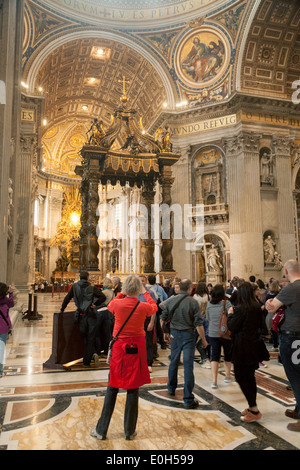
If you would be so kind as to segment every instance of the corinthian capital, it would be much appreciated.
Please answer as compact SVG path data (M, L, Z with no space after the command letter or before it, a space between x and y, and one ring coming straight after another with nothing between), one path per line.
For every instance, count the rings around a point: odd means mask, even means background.
M252 152L257 152L260 144L261 135L252 133L242 132L237 135L227 139L223 139L223 143L224 149L226 153L226 156L229 156L237 154L243 151Z
M227 139L223 139L223 146L227 157L228 156L235 155L241 151L243 146L243 141L240 135L236 135L238 136L234 136Z
M20 137L21 149L22 152L26 152L31 153L34 149L37 143L36 138L36 137L31 135L29 136L22 136Z
M259 147L261 138L262 138L262 135L251 133L243 133L244 141L243 139L244 146L244 150L250 152L258 152Z
M290 136L274 136L273 139L273 145L274 151L277 156L279 155L287 157L290 157L291 151L291 146L294 142L295 138Z

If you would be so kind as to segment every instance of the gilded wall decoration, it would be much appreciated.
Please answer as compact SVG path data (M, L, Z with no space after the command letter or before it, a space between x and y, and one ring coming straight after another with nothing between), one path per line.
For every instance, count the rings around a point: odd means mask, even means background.
M179 46L176 55L175 65L178 76L181 80L183 85L193 89L212 86L222 78L228 69L230 58L230 47L228 39L219 31L203 25L199 30L194 29L188 33Z
M64 125L60 125L54 126L47 130L42 139L43 147L43 170L49 173L58 174L69 177L75 177L74 169L81 159L78 153L86 139L85 131L85 127L80 124L75 125L67 123Z
M222 162L222 158L221 154L219 150L215 148L203 148L205 149L201 150L195 159L195 167L200 166L211 165L215 165Z
M54 127L56 126L53 127L47 131L47 132L44 136L43 138L46 139L50 139L54 137L58 132L58 127Z
M35 40L37 42L45 35L49 33L50 31L59 27L64 26L65 22L56 16L52 15L48 12L42 11L38 8L31 5L31 10L34 22Z
M76 135L71 136L69 141L70 145L78 150L80 150L83 145L84 144L86 139L85 139L83 135L78 134L74 134Z
M226 27L230 32L233 38L236 38L241 19L243 11L244 11L246 5L246 1L244 3L237 6L238 7L231 8L227 10L215 18L219 21L225 25Z
M179 31L180 30L174 30L176 31L166 32L159 32L155 34L148 35L147 34L146 39L150 41L168 62L170 60L171 50L173 45L174 39L177 35Z
M188 102L191 107L196 106L200 104L219 102L225 99L229 96L229 82L226 78L222 84L209 90L205 89L201 90L198 94L193 93L189 93L183 90L183 95L184 99Z
M79 252L78 248L81 213L81 195L78 187L74 186L70 191L64 193L64 200L62 208L62 214L61 221L59 222L55 236L50 239L50 248L59 247L60 255L56 262L56 267L55 271L66 271L70 263L73 268L79 269Z

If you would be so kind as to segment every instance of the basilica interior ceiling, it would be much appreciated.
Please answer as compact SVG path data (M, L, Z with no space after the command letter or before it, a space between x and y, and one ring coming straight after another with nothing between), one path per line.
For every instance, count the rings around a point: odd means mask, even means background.
M150 127L165 109L175 112L183 102L182 112L227 100L237 91L251 95L272 96L285 100L290 99L292 81L299 79L300 63L300 0L204 0L200 2L192 1L153 0L149 1L127 0L26 0L23 66L23 79L29 94L44 97L44 124L42 131L44 170L47 174L59 175L75 178L74 169L80 160L78 152L87 138L86 134L95 116L103 121L105 127L110 125L111 116L119 105L123 90L123 77L130 105L143 120L144 128ZM200 60L191 60L192 49L201 43L205 49Z

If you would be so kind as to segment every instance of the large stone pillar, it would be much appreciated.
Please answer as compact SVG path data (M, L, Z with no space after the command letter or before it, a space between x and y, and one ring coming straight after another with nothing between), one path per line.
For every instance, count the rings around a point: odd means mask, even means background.
M143 263L143 269L144 273L154 273L154 241L151 234L152 232L152 217L151 205L154 204L154 198L155 194L154 187L153 183L147 181L144 185L142 192L142 202L145 206L147 210L147 236L142 241Z
M242 277L248 279L251 274L262 276L264 272L262 229L260 189L260 174L259 151L260 135L243 132L237 136L224 140L224 144L226 155L226 171L229 217L231 275Z
M16 234L15 229L17 218L15 207L17 203L16 178L20 171L19 164L20 104L20 86L22 74L22 54L24 11L24 0L1 0L0 5L0 233L1 237L0 252L0 278L2 282L14 283L14 258ZM9 215L9 191L11 195L11 206ZM8 214L11 219L10 223L11 227L8 226Z
M99 260L98 256L99 252L98 232L99 206L100 199L99 194L99 187L102 167L99 163L99 154L86 149L82 154L84 160L82 165L75 168L75 173L82 177L80 190L82 199L82 209L79 246L80 252L80 260L79 262L81 270L93 271L99 273L94 276L92 282L98 281L100 272L99 265ZM104 156L101 153L100 157Z
M180 151L181 157L176 164L172 165L172 174L174 178L174 182L171 188L172 204L177 204L181 207L182 215L182 225L183 227L184 207L185 204L191 204L192 198L192 180L191 157L191 148L189 144L188 146L181 146ZM181 239L173 237L173 248L172 252L173 260L173 266L178 276L182 279L191 277L192 269L192 253L187 247L193 240L186 240L184 230Z
M36 151L36 140L34 135L25 135L21 137L20 174L21 175L16 184L16 190L18 194L18 203L16 209L18 217L16 228L16 233L17 237L14 263L15 265L14 281L17 288L21 291L26 291L30 290L30 286L34 281L34 268L33 264L34 260L34 222L33 218L34 212L35 188L33 184L32 169L33 171L33 156Z
M162 242L161 255L161 268L162 272L173 272L173 258L172 254L173 244L173 217L170 211L170 239L164 238L163 237L164 234L162 230L162 237L161 244ZM162 204L166 204L170 210L172 202L171 195L171 190L174 179L172 176L172 172L170 167L163 167L162 175L159 180L162 190Z
M79 249L79 262L81 270L86 270L87 264L87 237L88 229L87 225L88 217L88 180L83 178L80 186L81 202L81 226L79 234L80 234Z
M296 236L294 224L294 207L292 181L291 159L290 152L290 144L294 140L287 136L273 136L273 145L275 154L276 168L276 176L278 191L277 207L278 219L278 234L280 247L276 247L276 251L280 251L283 263L289 259L294 259L296 256L296 249L297 245L296 240Z
M98 160L91 160L90 162L87 193L87 220L86 225L87 229L86 238L86 271L99 271L99 261L98 257L99 251L97 228L99 217L98 213L99 199L99 193L98 191L99 187L100 175L98 170L99 166Z

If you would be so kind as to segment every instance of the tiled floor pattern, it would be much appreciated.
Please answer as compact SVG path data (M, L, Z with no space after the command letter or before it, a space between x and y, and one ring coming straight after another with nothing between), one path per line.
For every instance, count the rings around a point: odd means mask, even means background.
M293 393L286 388L288 384L283 367L278 364L277 354L273 354L267 368L258 370L256 376L259 390L258 404L264 418L258 423L244 424L240 419L240 411L247 406L237 383L224 384L224 368L220 367L218 382L220 387L215 390L210 389L211 371L200 367L195 357L195 395L201 404L198 410L184 410L182 398L183 368L179 368L179 386L174 397L169 396L167 390L168 358L169 350L159 350L159 361L155 362L151 376L151 384L140 389L139 415L136 439L125 442L123 428L123 415L126 395L124 391L120 391L106 441L98 441L89 435L90 430L94 427L101 411L107 384L108 368L103 358L99 368L83 369L81 363L74 365L69 371L43 369L43 363L51 356L52 326L53 313L59 310L63 298L50 294L40 294L38 298L38 311L44 317L38 321L19 320L7 345L5 375L0 382L0 450L101 450L184 450L265 449L296 450L300 449L299 433L289 432L286 427L291 420L284 416L285 409L294 407Z

